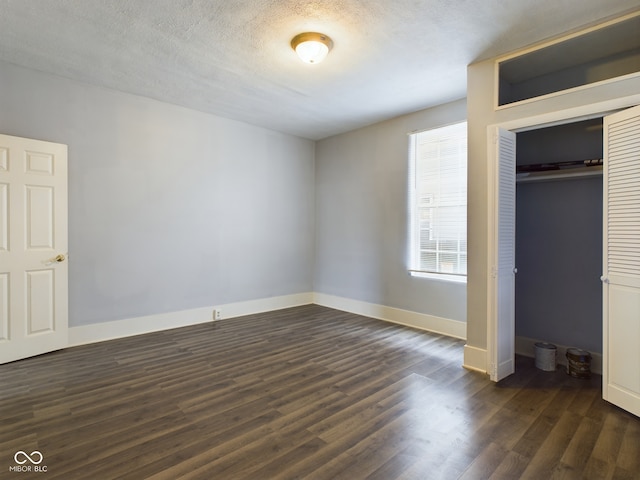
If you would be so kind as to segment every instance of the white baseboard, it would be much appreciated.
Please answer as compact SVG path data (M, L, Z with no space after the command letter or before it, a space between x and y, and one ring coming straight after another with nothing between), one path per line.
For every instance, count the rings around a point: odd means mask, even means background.
M313 303L313 293L302 293L220 305L166 313L73 327L69 327L69 339L68 346L75 346L137 335L203 323L212 322L213 309L220 310L223 319L271 311Z
M146 316L73 327L69 328L69 346L75 346L137 335L209 322L213 322L213 309L219 310L223 319L231 318L315 303L319 305L428 331L461 339L466 339L466 323L386 306L373 304L330 295L309 292L305 293L259 299ZM477 360L469 365L484 365L483 360Z
M526 337L516 336L515 339L515 350L517 354L532 358L535 358L535 343L542 342L544 341ZM591 352L591 372L601 375L602 373L602 354ZM558 345L556 344L556 359L558 364L566 368L567 361L566 358L566 350L571 346Z
M305 305L313 304L313 293L307 292L305 293L295 294L273 297L220 305L210 309L210 315L214 308L221 311L222 319L232 318L266 312L273 311Z
M314 293L313 298L313 303L331 308L361 315L428 331L461 339L466 339L466 322L462 322L387 306L379 305L341 297L320 293Z
M464 345L464 352L463 367L467 369L484 373L487 373L487 350L467 345Z
M69 327L69 346L74 346L110 340L186 326L212 321L212 309L208 307L151 315L73 327Z

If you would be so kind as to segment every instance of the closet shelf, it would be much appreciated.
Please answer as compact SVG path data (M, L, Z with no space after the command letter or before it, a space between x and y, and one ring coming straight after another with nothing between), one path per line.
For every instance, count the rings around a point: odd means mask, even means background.
M602 165L597 165L595 166L586 166L573 168L549 170L542 171L522 172L516 174L516 183L562 180L569 179L576 179L580 178L602 176L603 169Z

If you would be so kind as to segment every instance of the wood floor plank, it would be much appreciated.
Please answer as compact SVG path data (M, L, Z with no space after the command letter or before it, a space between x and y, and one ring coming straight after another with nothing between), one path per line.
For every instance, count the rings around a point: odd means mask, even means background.
M286 475L286 470L300 463L313 456L327 446L326 442L314 436L312 439L297 446L282 456L272 458L262 463L251 472L251 477L257 479L295 478Z
M379 480L396 479L411 469L415 464L419 462L420 458L416 456L415 456L402 453L395 455L373 472L367 476L367 480Z
M640 475L640 423L632 421L631 417L624 434L616 462L617 467L618 467L629 472L638 472Z
M530 460L530 459L519 454L513 451L509 451L494 471L488 478L490 480L505 480L520 479Z
M583 418L578 427L573 437L570 441L565 452L561 458L561 463L571 469L579 477L582 473L587 462L591 456L593 449L602 429L602 425L589 418Z
M488 417L486 421L481 423L473 432L474 436L481 439L491 439L492 442L508 450L513 450L531 428L537 418L530 415L519 415L509 409L501 409L492 404L488 404L494 408L488 411ZM535 437L536 441L541 437Z
M588 380L574 379L562 371L543 372L535 368L532 358L516 357L516 373L495 385L486 376L460 367L465 342L315 305L310 305L77 347L0 366L0 464L3 473L17 451L40 451L45 458L48 479L228 479L232 480L349 479L454 479L583 478L587 479L640 478L640 420L602 400L598 375Z
M492 442L487 445L487 446L473 461L469 467L464 472L460 478L460 480L475 480L483 478L490 478L509 452L503 447Z
M584 467L583 472L583 477L586 479L597 479L608 480L612 479L616 468L615 464L611 464L604 461L591 456Z
M521 479L532 479L549 478L558 468L562 468L561 459L571 440L574 436L579 426L582 418L578 415L568 411L562 414L533 456L522 475Z
M605 463L615 465L621 448L627 425L632 420L626 415L616 411L608 411L604 418L601 431L592 452L592 456L597 459L604 461Z

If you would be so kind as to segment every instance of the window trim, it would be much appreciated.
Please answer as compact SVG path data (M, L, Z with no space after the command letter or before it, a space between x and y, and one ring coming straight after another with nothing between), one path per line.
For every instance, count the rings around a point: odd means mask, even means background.
M413 270L409 269L409 273L412 277L432 279L437 280L455 283L467 284L467 274L456 274L448 273L430 272L417 270Z

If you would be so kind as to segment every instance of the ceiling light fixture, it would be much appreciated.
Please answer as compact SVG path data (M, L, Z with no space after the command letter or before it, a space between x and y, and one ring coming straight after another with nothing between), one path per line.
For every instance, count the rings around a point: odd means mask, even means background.
M296 35L291 41L291 45L303 62L313 64L320 63L327 55L333 45L332 40L326 35L315 32L307 32Z

